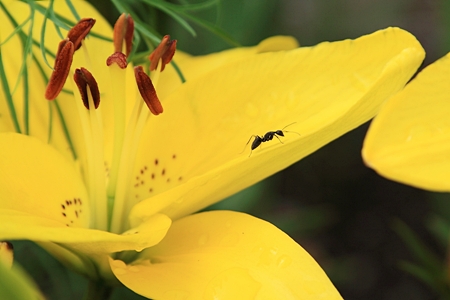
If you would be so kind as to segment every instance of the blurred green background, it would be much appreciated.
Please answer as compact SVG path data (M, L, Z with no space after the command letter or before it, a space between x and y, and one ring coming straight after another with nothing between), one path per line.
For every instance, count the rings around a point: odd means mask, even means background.
M280 173L249 189L211 208L244 211L273 223L299 242L323 267L345 299L387 299L444 299L449 297L445 266L450 215L450 199L449 195L431 193L388 181L363 165L360 152L368 124L365 124ZM302 46L310 46L321 42L353 38L390 26L397 26L414 33L427 52L424 67L450 51L450 0L222 0L221 4L196 15L215 24L226 31L242 45L253 45L271 35L291 35L297 38ZM30 272L51 299L81 299L86 282L81 277L61 268L59 264L29 242L15 243L17 260ZM156 25L159 32L178 40L179 49L195 54L204 54L232 47L217 36L195 25L197 37L192 36L169 17L158 11L141 9L141 17ZM119 14L108 0L90 0L113 23ZM428 263L431 255L439 264L430 274L420 266ZM133 293L124 290L117 292L114 299L135 299Z

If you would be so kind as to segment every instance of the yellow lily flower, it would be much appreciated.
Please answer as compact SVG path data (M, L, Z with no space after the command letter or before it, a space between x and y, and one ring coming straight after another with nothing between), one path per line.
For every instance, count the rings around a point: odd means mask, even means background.
M433 191L450 192L450 123L447 118L450 111L450 103L447 92L450 79L450 53L423 70L400 92L387 101L371 125L365 139L362 154L367 165L375 170L381 175L389 179L420 188Z
M1 7L0 18L6 22L0 27L1 59L4 68L3 92L0 97L0 179L0 240L29 239L35 241L65 264L94 281L115 285L120 282L137 293L155 299L201 298L246 299L296 298L303 299L337 299L341 297L318 264L301 246L271 224L243 213L220 211L192 214L269 176L301 159L329 142L373 117L383 101L400 90L414 73L423 60L424 52L417 40L409 33L397 28L389 28L357 39L300 48L288 37L273 37L254 47L235 49L200 57L177 52L174 57L186 79L183 85L174 69L167 65L165 72L154 71L151 75L164 111L155 117L144 106L133 78L131 64L124 70L113 64L107 67L105 61L114 52L112 43L96 36L105 35L112 36L112 31L103 17L85 2L74 2L80 16L96 19L95 26L73 58L69 78L55 101L44 100L46 82L40 74L50 77L50 71L38 48L33 46L33 59L27 54L26 41L18 34L11 36L17 26L26 22L22 29L38 40L44 19L40 9L46 2L31 3L11 2ZM71 79L80 67L88 68L98 83L101 101L98 110L93 109L93 96L88 92L89 111L84 108L76 83ZM61 38L47 23L44 47L54 50ZM54 12L77 23L64 2L54 1ZM291 124L281 143L264 137L265 133L281 129ZM246 142L255 133L263 147L242 152ZM24 74L23 57L28 63ZM47 54L48 61L53 65L54 59ZM27 19L34 7L34 18Z

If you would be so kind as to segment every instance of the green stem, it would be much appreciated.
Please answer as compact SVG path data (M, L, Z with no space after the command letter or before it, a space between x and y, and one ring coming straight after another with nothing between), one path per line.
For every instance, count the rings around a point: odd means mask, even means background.
M84 300L96 300L109 299L110 295L112 294L113 288L105 284L104 282L100 281L89 281L88 288L87 292L84 297Z

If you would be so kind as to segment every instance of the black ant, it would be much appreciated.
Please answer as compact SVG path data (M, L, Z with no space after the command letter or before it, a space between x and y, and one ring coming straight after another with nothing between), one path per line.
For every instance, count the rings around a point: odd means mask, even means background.
M262 136L256 135L252 135L246 144L246 147L252 138L254 138L254 139L251 145L251 151L249 155L249 158L251 155L253 150L259 147L262 143L267 142L271 140L275 137L283 144L279 137L280 136L284 137L284 133L287 132L291 132L300 135L299 133L292 131L285 131L284 129L296 123L297 122L293 122L293 123L286 125L283 129L274 131L270 131L266 133Z

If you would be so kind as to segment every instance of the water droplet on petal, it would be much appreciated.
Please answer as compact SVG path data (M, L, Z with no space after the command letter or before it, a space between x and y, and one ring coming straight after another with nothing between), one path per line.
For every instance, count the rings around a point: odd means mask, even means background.
M281 268L285 268L289 266L292 262L292 258L286 255L282 255L277 259L276 263L277 267Z
M273 264L275 261L278 251L276 248L270 247L261 247L261 249L259 251L259 264L267 266L273 265Z
M233 232L224 235L220 242L220 246L229 247L235 246L238 243L240 239L239 234L235 232Z

